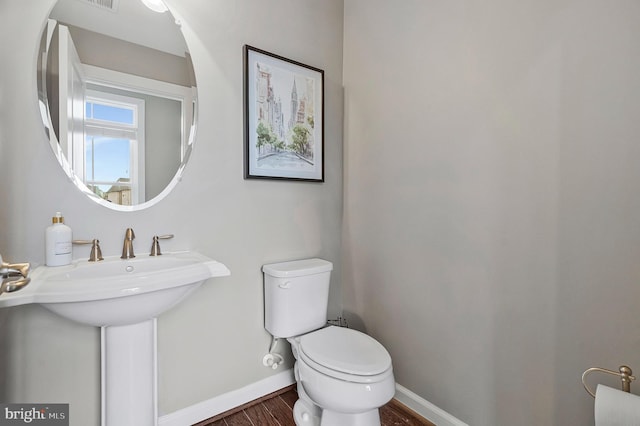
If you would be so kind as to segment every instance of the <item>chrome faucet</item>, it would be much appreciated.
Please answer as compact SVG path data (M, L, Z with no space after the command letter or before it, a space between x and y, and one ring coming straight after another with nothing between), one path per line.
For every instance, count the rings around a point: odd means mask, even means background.
M133 241L136 237L132 228L127 228L124 239L122 255L121 258L124 259L135 258L133 247Z

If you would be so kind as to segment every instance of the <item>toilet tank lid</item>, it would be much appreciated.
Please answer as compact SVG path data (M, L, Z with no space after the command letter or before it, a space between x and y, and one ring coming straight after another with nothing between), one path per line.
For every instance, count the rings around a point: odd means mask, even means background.
M262 269L264 273L277 278L284 278L308 275L331 271L333 268L332 262L317 258L306 259L270 264L264 265Z

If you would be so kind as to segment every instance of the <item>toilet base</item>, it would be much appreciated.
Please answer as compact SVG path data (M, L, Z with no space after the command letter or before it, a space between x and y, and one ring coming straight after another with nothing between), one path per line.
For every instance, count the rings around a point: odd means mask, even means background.
M293 412L295 422L297 426L320 426L320 409L316 406L305 403L302 399L298 399L294 405Z
M321 410L315 405L311 406L301 399L298 399L293 408L294 420L297 426L380 426L379 410L375 409L367 412L354 414L340 413L328 410Z
M350 414L333 412L329 410L323 410L320 425L325 426L381 426L378 408L364 413Z

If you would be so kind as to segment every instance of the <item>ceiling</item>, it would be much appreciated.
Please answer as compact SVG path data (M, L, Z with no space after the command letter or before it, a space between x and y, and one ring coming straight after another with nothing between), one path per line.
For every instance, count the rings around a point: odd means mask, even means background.
M58 0L51 12L50 17L64 23L72 25L144 46L183 57L188 50L180 29L170 12L158 13L151 11L138 0ZM113 10L108 7L113 4Z

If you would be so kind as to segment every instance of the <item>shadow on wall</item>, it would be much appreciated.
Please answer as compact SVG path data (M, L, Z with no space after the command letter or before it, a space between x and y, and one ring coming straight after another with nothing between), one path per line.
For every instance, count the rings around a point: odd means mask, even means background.
M363 320L358 314L345 310L343 312L343 316L346 320L349 328L357 330L367 334L367 330Z

